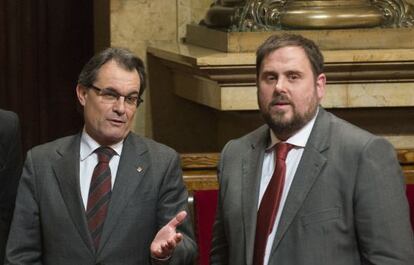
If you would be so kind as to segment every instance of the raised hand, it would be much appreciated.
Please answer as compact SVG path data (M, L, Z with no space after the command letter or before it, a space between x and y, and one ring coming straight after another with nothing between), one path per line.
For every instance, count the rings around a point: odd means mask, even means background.
M177 245L180 243L183 238L182 234L176 232L176 228L184 221L187 215L186 211L181 211L163 227L159 230L151 244L150 249L152 257L159 259L164 259L169 258L172 254Z

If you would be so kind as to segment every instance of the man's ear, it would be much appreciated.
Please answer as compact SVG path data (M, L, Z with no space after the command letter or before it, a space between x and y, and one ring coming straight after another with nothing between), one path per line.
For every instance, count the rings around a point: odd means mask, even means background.
M81 106L84 106L86 102L87 94L87 89L83 86L79 84L78 84L76 88L77 97L79 102Z
M321 73L321 74L317 76L316 81L316 90L319 101L321 101L323 98L325 94L326 82L326 75L323 73Z

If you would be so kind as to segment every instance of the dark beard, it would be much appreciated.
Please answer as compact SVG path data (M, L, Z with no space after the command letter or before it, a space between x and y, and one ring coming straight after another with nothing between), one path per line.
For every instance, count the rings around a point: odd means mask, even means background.
M262 116L264 120L275 134L280 140L285 140L287 139L297 132L307 124L314 116L317 110L318 106L317 102L311 102L315 104L302 116L295 111L295 107L296 106L292 105L294 113L292 119L289 121L282 121L279 115L273 119L269 112L265 112L261 111Z

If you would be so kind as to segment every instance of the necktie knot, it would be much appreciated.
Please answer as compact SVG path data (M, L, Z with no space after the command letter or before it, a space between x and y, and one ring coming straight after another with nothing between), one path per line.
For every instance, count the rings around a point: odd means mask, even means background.
M285 161L288 153L293 147L294 146L288 143L283 142L279 142L276 146L276 155L277 159L279 159Z
M99 163L109 163L109 162L111 159L116 153L112 148L105 146L101 146L95 150L95 153L98 155L98 159Z

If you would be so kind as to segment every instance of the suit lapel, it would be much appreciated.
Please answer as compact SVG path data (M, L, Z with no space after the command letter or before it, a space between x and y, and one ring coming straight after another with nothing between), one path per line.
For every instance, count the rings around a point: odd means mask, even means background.
M328 114L320 107L319 113L298 167L296 172L285 203L279 224L273 244L271 254L274 254L279 244L298 212L307 196L308 193L318 177L320 172L327 160L323 153L327 149L329 148L329 142L330 120Z
M257 209L258 197L260 186L260 179L264 154L269 137L269 130L267 126L263 126L259 137L254 141L250 143L249 150L243 158L242 163L242 196L243 222L244 224L246 257L247 264L251 264L253 257L256 223Z
M150 167L149 157L147 147L139 137L135 137L131 132L124 142L123 148L113 189L110 203L106 220L105 221L98 253L102 250L109 238L123 210L129 201L143 177Z
M65 146L60 147L57 151L58 155L62 157L57 160L53 167L63 199L71 218L84 242L92 253L94 252L92 243L87 226L87 222L80 192L79 173L80 134L78 134Z

